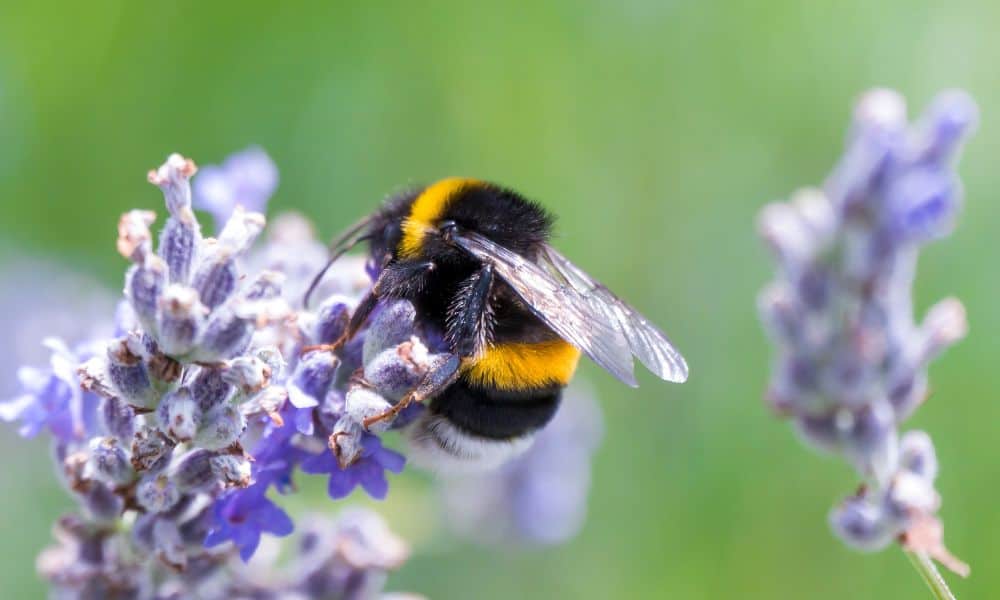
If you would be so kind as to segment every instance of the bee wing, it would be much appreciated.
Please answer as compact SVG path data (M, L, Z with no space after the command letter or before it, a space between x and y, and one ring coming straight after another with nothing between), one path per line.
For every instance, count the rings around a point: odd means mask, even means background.
M664 333L633 307L619 298L604 285L594 280L586 273L549 245L545 245L539 261L594 305L593 311L602 314L617 326L628 345L631 353L652 372L664 380L680 383L686 381L688 374L688 364Z
M454 242L481 261L492 266L498 276L506 282L534 313L562 338L579 349L597 364L628 385L635 387L632 353L616 319L601 311L602 305L582 294L578 289L526 258L474 232L457 231L451 236Z

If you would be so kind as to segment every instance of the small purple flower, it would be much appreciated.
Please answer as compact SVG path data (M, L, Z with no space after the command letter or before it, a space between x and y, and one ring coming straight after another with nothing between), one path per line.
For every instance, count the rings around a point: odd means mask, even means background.
M228 157L221 166L211 165L201 168L199 175L193 182L194 202L195 208L209 212L215 219L217 232L221 230L237 206L241 206L248 211L264 213L268 201L273 194L278 184L279 178L276 166L264 150L258 147L252 147Z
M18 370L18 378L24 393L0 405L0 419L7 421L21 420L19 432L23 437L33 437L46 427L60 440L66 442L82 439L98 430L98 409L101 401L98 396L80 389L75 369L85 357L76 355L60 341L55 339L48 339L44 343L52 352L49 369L22 368Z
M374 499L384 499L388 491L388 482L385 475L386 470L400 474L406 461L402 454L383 447L378 437L366 433L362 440L362 451L357 461L345 468L341 467L337 458L332 452L327 451L304 460L301 466L303 472L314 474L329 474L328 493L332 499L339 499L347 496L359 485Z
M204 543L206 547L214 547L231 540L239 550L241 558L246 562L253 555L260 541L261 533L270 533L277 536L286 536L292 532L293 524L289 516L266 497L266 486L255 485L245 489L232 492L217 501L213 510L213 522Z

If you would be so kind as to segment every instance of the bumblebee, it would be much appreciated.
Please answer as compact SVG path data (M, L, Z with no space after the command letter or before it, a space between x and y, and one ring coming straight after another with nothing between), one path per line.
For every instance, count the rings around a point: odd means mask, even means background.
M633 356L664 381L683 382L688 376L688 364L663 333L640 314L549 245L554 218L538 204L505 187L473 179L451 178L392 197L377 211L351 228L331 244L332 260L366 239L379 272L370 292L359 303L342 338L330 346L337 350L362 328L374 307L384 299L407 299L415 306L418 323L443 334L448 357L429 370L422 381L389 411L366 420L365 427L393 416L412 402L426 402L427 410L407 429L415 460L443 467L491 467L529 447L534 434L554 416L562 390L574 375L581 352L626 384L635 387ZM313 289L323 276L322 271L313 282Z

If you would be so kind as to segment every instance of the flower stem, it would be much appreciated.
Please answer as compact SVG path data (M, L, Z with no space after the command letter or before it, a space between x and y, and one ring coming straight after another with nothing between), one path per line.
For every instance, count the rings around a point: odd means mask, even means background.
M932 592L937 600L956 600L953 594L931 558L926 553L917 551L904 550L911 563L921 576Z

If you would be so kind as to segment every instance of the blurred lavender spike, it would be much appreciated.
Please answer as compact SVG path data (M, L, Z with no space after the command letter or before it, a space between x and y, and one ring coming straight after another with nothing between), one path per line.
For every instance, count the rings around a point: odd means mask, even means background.
M221 231L238 205L249 211L262 213L277 187L279 178L277 168L264 150L258 147L251 147L241 152L231 155L220 166L210 165L201 169L201 174L194 184L194 207L208 212L214 217L217 231Z
M768 205L759 213L758 230L777 260L777 275L759 296L760 317L777 350L767 399L777 413L792 418L804 441L817 448L842 455L866 482L861 492L844 500L829 516L833 531L850 546L864 550L880 550L899 538L906 550L934 558L963 576L969 569L945 550L937 513L941 500L933 485L939 469L930 436L917 430L900 434L901 423L926 399L928 362L966 334L965 311L957 299L947 299L934 306L920 324L913 317L912 289L917 256L923 245L951 234L962 206L962 189L955 167L961 145L979 121L975 102L962 91L940 93L917 124L908 127L905 103L898 93L880 89L866 93L857 103L844 155L821 190L799 191L790 202Z

